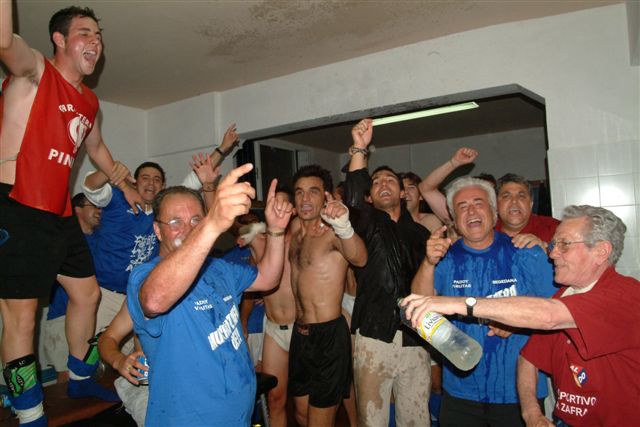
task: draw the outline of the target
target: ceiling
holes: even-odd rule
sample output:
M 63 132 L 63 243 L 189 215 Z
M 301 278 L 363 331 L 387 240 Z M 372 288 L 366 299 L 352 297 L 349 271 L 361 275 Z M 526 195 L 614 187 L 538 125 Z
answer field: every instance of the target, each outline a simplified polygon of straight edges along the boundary
M 100 19 L 105 46 L 104 55 L 93 76 L 84 81 L 105 101 L 143 109 L 148 109 L 213 91 L 222 91 L 315 67 L 412 43 L 487 26 L 565 13 L 622 2 L 622 0 L 456 0 L 438 1 L 416 0 L 195 0 L 173 1 L 76 0 L 75 5 L 92 7 Z M 496 93 L 464 94 L 456 100 L 453 95 L 437 100 L 425 100 L 422 105 L 396 106 L 390 109 L 372 108 L 366 115 L 376 116 L 471 100 L 481 104 L 477 109 L 384 126 L 376 131 L 376 144 L 380 147 L 438 140 L 543 126 L 545 118 L 543 105 L 521 94 L 517 89 Z M 265 131 L 258 135 L 242 135 L 250 138 L 278 134 L 279 139 L 341 153 L 349 143 L 351 125 L 365 114 L 354 113 L 343 117 L 324 118 Z M 47 30 L 49 17 L 56 11 L 71 4 L 71 0 L 23 0 L 16 3 L 15 30 L 33 47 L 48 55 L 52 50 Z
M 48 55 L 52 50 L 47 28 L 49 19 L 55 11 L 71 4 L 92 7 L 100 19 L 105 44 L 104 55 L 96 73 L 88 82 L 102 100 L 133 107 L 147 109 L 213 91 L 221 91 L 366 54 L 455 33 L 497 24 L 559 14 L 621 2 L 621 0 L 450 0 L 446 1 L 408 0 L 187 0 L 180 1 L 159 0 L 24 0 L 15 2 L 15 30 L 33 47 Z

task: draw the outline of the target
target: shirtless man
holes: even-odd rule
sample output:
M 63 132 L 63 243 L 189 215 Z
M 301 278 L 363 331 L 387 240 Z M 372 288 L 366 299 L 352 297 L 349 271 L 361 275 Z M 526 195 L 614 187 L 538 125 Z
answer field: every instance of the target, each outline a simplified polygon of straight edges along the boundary
M 412 172 L 400 173 L 404 186 L 406 207 L 414 221 L 422 225 L 432 233 L 439 229 L 443 224 L 435 214 L 423 213 L 419 212 L 420 203 L 423 199 L 419 191 L 418 187 L 421 181 L 419 176 Z
M 13 34 L 12 1 L 2 0 L 0 4 L 0 60 L 9 71 L 0 99 L 0 208 L 4 231 L 8 233 L 10 239 L 0 247 L 0 308 L 4 326 L 0 354 L 4 364 L 4 375 L 11 390 L 10 398 L 22 424 L 33 426 L 47 425 L 42 403 L 43 395 L 41 384 L 37 380 L 33 341 L 38 297 L 47 294 L 56 277 L 70 296 L 66 327 L 70 350 L 69 363 L 70 377 L 68 391 L 71 396 L 96 395 L 107 397 L 90 378 L 97 366 L 97 349 L 87 343 L 94 331 L 96 305 L 100 295 L 87 245 L 72 212 L 68 190 L 70 173 L 80 145 L 84 142 L 90 158 L 109 178 L 114 185 L 126 187 L 125 177 L 133 181 L 128 170 L 122 166 L 114 167 L 114 161 L 101 136 L 97 115 L 99 104 L 97 97 L 82 82 L 85 76 L 92 74 L 102 52 L 102 34 L 93 10 L 74 7 L 61 10 L 52 16 L 49 27 L 54 50 L 53 58 L 47 59 L 39 52 L 30 48 L 20 36 Z M 127 190 L 127 202 L 134 208 L 140 197 Z
M 349 220 L 349 212 L 345 205 L 333 199 L 331 177 L 328 171 L 316 165 L 309 165 L 300 169 L 293 178 L 295 207 L 300 223 L 300 227 L 292 232 L 289 254 L 291 269 L 291 283 L 296 303 L 296 320 L 291 341 L 289 368 L 289 388 L 294 398 L 296 420 L 301 426 L 333 425 L 337 407 L 349 393 L 352 372 L 350 331 L 341 310 L 346 273 L 349 264 L 360 267 L 367 263 L 367 251 L 361 238 L 355 234 Z
M 277 386 L 268 393 L 268 401 L 270 424 L 275 427 L 286 426 L 287 422 L 286 407 L 288 378 L 289 348 L 293 325 L 296 314 L 296 309 L 294 297 L 291 285 L 291 270 L 289 260 L 285 259 L 282 277 L 278 287 L 274 290 L 263 295 L 266 316 L 262 358 L 262 371 L 278 378 Z M 299 220 L 294 218 L 290 223 L 285 236 L 285 254 L 289 251 L 292 230 L 299 227 Z M 279 191 L 275 194 L 277 199 L 290 202 L 289 192 Z

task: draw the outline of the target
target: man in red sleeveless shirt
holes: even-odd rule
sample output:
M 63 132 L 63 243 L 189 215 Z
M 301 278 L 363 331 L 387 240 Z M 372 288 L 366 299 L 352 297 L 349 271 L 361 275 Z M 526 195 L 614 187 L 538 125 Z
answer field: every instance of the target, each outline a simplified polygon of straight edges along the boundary
M 0 353 L 3 363 L 3 373 L 10 390 L 10 398 L 22 425 L 37 426 L 46 425 L 42 402 L 42 388 L 37 379 L 33 342 L 38 298 L 48 293 L 56 277 L 69 295 L 66 329 L 70 350 L 69 362 L 70 378 L 68 393 L 73 397 L 92 395 L 107 399 L 118 398 L 113 393 L 98 387 L 91 378 L 98 361 L 97 349 L 87 341 L 94 335 L 96 307 L 100 294 L 88 248 L 76 219 L 72 214 L 68 192 L 69 176 L 79 147 L 84 141 L 89 156 L 102 171 L 110 177 L 112 183 L 122 188 L 135 211 L 136 202 L 142 203 L 136 191 L 127 186 L 126 180 L 133 181 L 126 167 L 115 163 L 101 136 L 96 115 L 99 107 L 97 97 L 81 81 L 93 72 L 102 52 L 101 32 L 93 10 L 73 7 L 62 10 L 53 15 L 49 24 L 51 40 L 54 46 L 54 56 L 50 59 L 30 48 L 22 38 L 13 33 L 12 1 L 1 1 L 0 6 L 0 59 L 9 71 L 0 96 L 0 231 L 0 311 L 4 325 Z

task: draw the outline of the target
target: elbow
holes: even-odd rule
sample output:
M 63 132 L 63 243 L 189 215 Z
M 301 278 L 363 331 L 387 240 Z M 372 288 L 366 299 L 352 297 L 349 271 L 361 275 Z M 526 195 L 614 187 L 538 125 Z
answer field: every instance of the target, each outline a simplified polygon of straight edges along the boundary
M 367 264 L 368 258 L 367 254 L 365 253 L 364 255 L 359 257 L 351 263 L 354 265 L 354 266 L 362 268 L 363 267 Z
M 140 304 L 144 315 L 148 318 L 152 318 L 157 316 L 165 312 L 168 308 L 163 305 L 160 299 L 141 290 L 139 297 Z

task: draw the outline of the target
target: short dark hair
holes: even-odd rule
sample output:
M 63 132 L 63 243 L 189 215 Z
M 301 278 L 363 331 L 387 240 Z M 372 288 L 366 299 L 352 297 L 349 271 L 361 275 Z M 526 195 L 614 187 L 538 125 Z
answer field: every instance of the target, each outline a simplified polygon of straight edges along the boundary
M 188 188 L 184 186 L 172 186 L 161 191 L 154 197 L 153 204 L 154 218 L 157 219 L 160 214 L 161 207 L 164 200 L 167 196 L 176 195 L 189 195 L 195 198 L 200 204 L 202 208 L 203 212 L 206 212 L 205 205 L 200 193 L 192 189 Z
M 71 200 L 71 203 L 72 207 L 84 207 L 88 201 L 90 203 L 89 201 L 84 193 L 80 192 L 80 193 L 75 194 Z
M 398 181 L 399 182 L 400 190 L 404 191 L 404 187 L 402 179 L 401 179 L 399 174 L 394 171 L 390 166 L 386 165 L 382 165 L 377 168 L 371 173 L 371 177 L 373 178 L 373 176 L 377 173 L 381 171 L 387 171 L 394 175 Z
M 531 196 L 531 186 L 528 180 L 523 176 L 512 173 L 507 173 L 498 179 L 496 187 L 496 193 L 499 193 L 501 189 L 505 184 L 510 183 L 514 183 L 523 185 Z
M 416 185 L 419 185 L 422 180 L 421 179 L 418 175 L 413 172 L 405 172 L 399 174 L 401 180 L 407 179 L 408 180 L 412 183 Z
M 483 172 L 478 175 L 473 177 L 479 179 L 484 180 L 492 184 L 494 188 L 497 186 L 497 181 L 494 175 L 487 173 Z
M 308 165 L 299 168 L 293 178 L 294 187 L 295 187 L 299 179 L 307 177 L 315 177 L 321 179 L 323 182 L 324 191 L 331 193 L 333 192 L 333 183 L 331 173 L 327 170 L 316 164 Z
M 163 184 L 165 181 L 165 173 L 162 167 L 158 164 L 154 162 L 146 161 L 148 162 L 144 162 L 137 167 L 134 173 L 134 177 L 137 181 L 140 171 L 144 168 L 151 167 L 156 169 L 160 172 L 162 179 Z
M 93 19 L 97 24 L 99 20 L 92 9 L 88 7 L 83 8 L 76 6 L 71 6 L 66 8 L 65 8 L 58 11 L 52 16 L 49 22 L 49 29 L 50 39 L 53 45 L 55 54 L 56 45 L 53 39 L 53 34 L 57 31 L 67 38 L 72 19 L 76 17 L 87 17 Z

